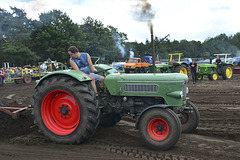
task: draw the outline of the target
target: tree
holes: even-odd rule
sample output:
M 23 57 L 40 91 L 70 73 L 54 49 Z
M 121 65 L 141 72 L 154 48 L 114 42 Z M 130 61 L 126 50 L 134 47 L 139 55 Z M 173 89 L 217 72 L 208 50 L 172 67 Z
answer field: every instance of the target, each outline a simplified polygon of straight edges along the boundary
M 10 62 L 10 64 L 12 64 L 16 66 L 21 66 L 25 64 L 36 64 L 36 62 L 39 58 L 36 54 L 36 53 L 31 51 L 29 48 L 22 44 L 17 42 L 12 41 L 8 41 L 8 42 L 1 45 L 0 50 L 0 58 L 1 64 L 4 62 Z
M 220 34 L 220 35 L 213 38 L 208 39 L 204 41 L 203 46 L 205 52 L 209 52 L 210 54 L 210 56 L 214 56 L 214 54 L 227 53 L 233 54 L 231 55 L 233 56 L 235 55 L 237 51 L 237 46 L 236 48 L 235 44 L 231 44 L 231 37 L 229 37 L 225 34 Z
M 235 46 L 236 46 L 239 51 L 240 47 L 240 32 L 236 33 L 232 38 L 231 36 L 230 43 Z
M 90 55 L 105 58 L 105 62 L 108 63 L 113 62 L 111 61 L 117 60 L 122 56 L 121 52 L 124 50 L 124 46 L 122 45 L 127 38 L 125 33 L 119 33 L 117 29 L 111 26 L 105 27 L 104 26 L 102 22 L 94 19 L 90 17 L 85 18 L 87 19 L 83 19 L 84 23 L 80 26 L 82 30 L 86 33 L 87 38 L 88 46 L 86 50 Z
M 67 48 L 72 45 L 85 49 L 87 47 L 86 36 L 81 29 L 77 24 L 73 23 L 70 17 L 58 10 L 54 10 L 47 13 L 41 14 L 40 17 L 40 22 L 42 25 L 42 27 L 34 31 L 31 36 L 32 43 L 31 44 L 31 48 L 40 55 L 42 61 L 49 57 L 52 59 L 56 59 L 56 60 L 64 62 L 68 61 L 69 56 L 68 56 L 67 52 Z
M 12 13 L 10 13 L 3 9 L 0 9 L 0 40 L 4 38 L 5 39 L 22 43 L 27 44 L 30 35 L 33 30 L 38 26 L 36 22 L 31 20 L 26 17 L 26 13 L 24 10 L 16 8 L 17 7 L 10 7 L 12 11 Z

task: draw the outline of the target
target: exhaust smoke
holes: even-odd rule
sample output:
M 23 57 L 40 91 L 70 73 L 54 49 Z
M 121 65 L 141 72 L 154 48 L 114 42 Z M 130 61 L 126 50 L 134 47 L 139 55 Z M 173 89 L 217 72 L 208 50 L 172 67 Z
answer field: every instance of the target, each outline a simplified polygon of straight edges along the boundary
M 155 73 L 155 57 L 154 44 L 153 27 L 152 19 L 154 19 L 155 15 L 154 11 L 152 9 L 152 5 L 146 0 L 138 0 L 138 5 L 137 3 L 136 8 L 135 15 L 137 20 L 141 22 L 147 22 L 148 27 L 149 25 L 151 35 L 152 51 L 153 70 L 153 73 Z

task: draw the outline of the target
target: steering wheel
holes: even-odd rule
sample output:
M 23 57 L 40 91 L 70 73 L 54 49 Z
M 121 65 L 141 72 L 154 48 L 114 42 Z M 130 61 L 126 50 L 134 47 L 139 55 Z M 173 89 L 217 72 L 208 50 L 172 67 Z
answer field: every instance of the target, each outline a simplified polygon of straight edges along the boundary
M 109 68 L 101 71 L 96 72 L 95 74 L 103 73 L 104 76 L 105 74 L 105 72 L 112 69 L 113 68 Z

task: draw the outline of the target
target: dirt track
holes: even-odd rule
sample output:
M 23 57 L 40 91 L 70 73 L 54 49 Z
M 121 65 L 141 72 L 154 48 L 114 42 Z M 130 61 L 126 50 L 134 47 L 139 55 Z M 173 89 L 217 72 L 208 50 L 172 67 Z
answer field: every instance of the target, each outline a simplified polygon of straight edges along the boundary
M 10 160 L 21 159 L 30 159 L 34 160 L 41 159 L 128 159 L 150 159 L 154 160 L 161 159 L 180 159 L 184 160 L 197 159 L 231 160 L 240 159 L 240 82 L 240 75 L 234 75 L 232 80 L 226 81 L 222 80 L 214 81 L 210 81 L 206 78 L 193 86 L 191 79 L 189 83 L 189 96 L 191 100 L 199 109 L 201 116 L 199 126 L 194 134 L 182 134 L 180 139 L 174 147 L 167 151 L 154 151 L 149 149 L 144 145 L 139 136 L 138 131 L 134 131 L 134 125 L 133 121 L 129 121 L 129 117 L 126 117 L 115 126 L 110 128 L 100 127 L 91 139 L 84 144 L 78 145 L 65 145 L 55 144 L 44 137 L 33 124 L 33 120 L 29 111 L 23 112 L 17 120 L 13 120 L 10 116 L 0 112 L 0 159 Z M 26 106 L 31 104 L 35 82 L 29 85 L 23 84 L 6 84 L 0 88 L 0 99 L 5 106 Z

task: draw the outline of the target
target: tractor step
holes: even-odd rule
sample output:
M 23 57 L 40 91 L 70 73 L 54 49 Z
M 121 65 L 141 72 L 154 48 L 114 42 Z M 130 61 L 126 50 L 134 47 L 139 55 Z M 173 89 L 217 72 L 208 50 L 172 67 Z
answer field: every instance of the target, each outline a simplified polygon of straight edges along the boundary
M 26 107 L 18 107 L 20 106 L 14 107 L 0 107 L 0 111 L 2 111 L 7 114 L 11 116 L 12 116 L 13 119 L 17 119 L 19 116 L 19 112 L 26 110 L 32 110 L 31 105 L 30 105 Z

